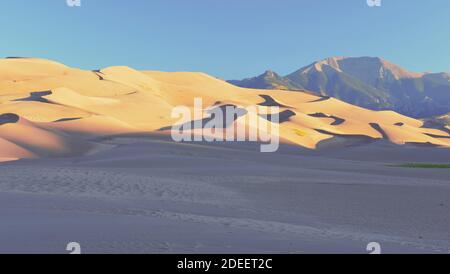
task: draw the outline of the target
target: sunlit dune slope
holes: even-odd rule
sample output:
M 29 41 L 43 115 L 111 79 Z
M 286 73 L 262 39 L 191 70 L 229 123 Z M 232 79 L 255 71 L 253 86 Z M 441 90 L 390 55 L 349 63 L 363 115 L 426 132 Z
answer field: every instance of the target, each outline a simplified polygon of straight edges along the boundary
M 37 123 L 30 121 L 15 114 L 7 113 L 0 115 L 0 158 L 24 158 L 47 157 L 60 157 L 81 155 L 90 151 L 94 146 L 88 142 L 66 134 L 62 131 L 54 130 L 44 127 Z
M 281 120 L 273 126 L 279 130 L 279 136 L 282 142 L 314 149 L 338 136 L 340 140 L 347 137 L 350 143 L 356 137 L 366 140 L 386 139 L 396 144 L 425 144 L 446 147 L 450 147 L 450 137 L 448 129 L 425 128 L 422 121 L 410 118 L 391 111 L 376 112 L 351 105 L 332 98 L 319 97 L 306 92 L 296 92 L 273 90 L 260 90 L 239 88 L 205 74 L 185 72 L 170 73 L 153 71 L 138 71 L 128 67 L 114 67 L 93 71 L 87 71 L 71 68 L 61 64 L 47 60 L 28 58 L 16 58 L 12 59 L 0 59 L 0 162 L 24 158 L 59 157 L 81 155 L 94 149 L 96 137 L 130 133 L 156 132 L 161 134 L 169 132 L 170 127 L 179 121 L 171 116 L 174 107 L 182 105 L 194 110 L 194 98 L 202 98 L 204 108 L 232 105 L 244 108 L 251 106 L 259 106 L 262 111 L 269 111 L 270 106 L 278 106 L 281 114 Z M 254 127 L 258 128 L 261 124 L 274 122 L 251 112 L 247 113 L 235 120 L 230 126 L 243 123 L 248 128 Z M 201 134 L 201 129 L 193 129 L 197 134 Z

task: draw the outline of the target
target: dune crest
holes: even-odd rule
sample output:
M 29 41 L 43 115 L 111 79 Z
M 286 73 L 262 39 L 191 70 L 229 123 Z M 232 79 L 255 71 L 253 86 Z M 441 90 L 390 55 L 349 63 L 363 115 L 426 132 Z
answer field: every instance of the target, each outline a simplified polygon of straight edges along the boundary
M 112 67 L 95 71 L 85 71 L 68 67 L 52 61 L 30 58 L 0 59 L 0 161 L 6 161 L 25 158 L 58 157 L 82 155 L 95 148 L 94 137 L 131 133 L 142 133 L 161 132 L 161 128 L 168 130 L 177 121 L 171 117 L 173 107 L 181 105 L 193 109 L 194 98 L 202 98 L 205 107 L 232 105 L 243 107 L 254 106 L 266 107 L 275 106 L 279 107 L 281 115 L 278 125 L 281 142 L 316 149 L 334 138 L 359 137 L 369 140 L 386 139 L 395 144 L 424 144 L 450 148 L 450 134 L 442 130 L 427 128 L 422 121 L 401 115 L 392 111 L 374 111 L 355 106 L 336 99 L 317 96 L 310 93 L 275 90 L 264 90 L 239 88 L 226 82 L 202 73 L 181 72 L 173 73 L 150 71 L 139 71 L 126 67 Z M 227 126 L 235 126 L 252 116 L 257 120 L 262 118 L 248 113 Z

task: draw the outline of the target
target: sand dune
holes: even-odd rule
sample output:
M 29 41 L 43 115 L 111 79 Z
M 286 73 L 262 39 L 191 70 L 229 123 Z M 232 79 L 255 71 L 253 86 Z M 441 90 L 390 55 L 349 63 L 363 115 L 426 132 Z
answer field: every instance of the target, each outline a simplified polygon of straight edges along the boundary
M 0 59 L 0 135 L 0 159 L 13 159 L 43 157 L 57 157 L 83 154 L 93 148 L 90 138 L 127 133 L 143 133 L 159 132 L 163 128 L 169 128 L 177 121 L 170 116 L 174 106 L 184 105 L 193 110 L 195 97 L 202 98 L 204 107 L 231 105 L 243 107 L 254 106 L 268 107 L 278 106 L 283 116 L 278 125 L 272 125 L 279 129 L 281 142 L 292 144 L 311 149 L 315 149 L 333 139 L 358 136 L 370 139 L 386 139 L 395 144 L 426 144 L 443 147 L 450 147 L 450 135 L 442 130 L 425 128 L 422 121 L 410 118 L 391 111 L 373 111 L 354 106 L 332 98 L 323 98 L 308 93 L 273 90 L 259 90 L 238 88 L 223 81 L 202 73 L 179 72 L 173 73 L 150 71 L 139 71 L 126 67 L 112 67 L 94 71 L 85 71 L 68 67 L 52 61 L 30 58 Z M 236 126 L 241 123 L 246 123 L 246 127 L 259 127 L 264 123 L 273 123 L 251 113 L 247 113 L 228 126 Z
M 7 116 L 11 117 L 8 123 L 1 124 L 0 139 L 4 141 L 0 143 L 1 151 L 1 158 L 23 158 L 46 157 L 52 157 L 75 156 L 84 154 L 94 148 L 93 144 L 56 130 L 52 130 L 41 125 L 41 124 L 30 121 L 13 114 L 5 114 L 1 116 Z

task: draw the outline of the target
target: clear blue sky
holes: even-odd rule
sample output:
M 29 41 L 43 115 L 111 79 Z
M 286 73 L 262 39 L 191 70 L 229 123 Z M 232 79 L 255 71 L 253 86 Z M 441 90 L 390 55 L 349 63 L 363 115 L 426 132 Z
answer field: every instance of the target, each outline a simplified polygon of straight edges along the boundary
M 0 56 L 32 56 L 53 59 L 71 66 L 93 69 L 114 65 L 127 65 L 139 69 L 148 69 L 172 71 L 202 71 L 225 79 L 241 78 L 262 73 L 265 69 L 272 69 L 282 74 L 289 73 L 316 60 L 335 55 L 354 56 L 381 56 L 414 71 L 450 71 L 450 0 L 383 0 L 380 8 L 369 8 L 365 0 L 345 0 L 341 1 L 323 0 L 83 0 L 80 8 L 69 8 L 64 0 L 1 0 L 0 5 Z

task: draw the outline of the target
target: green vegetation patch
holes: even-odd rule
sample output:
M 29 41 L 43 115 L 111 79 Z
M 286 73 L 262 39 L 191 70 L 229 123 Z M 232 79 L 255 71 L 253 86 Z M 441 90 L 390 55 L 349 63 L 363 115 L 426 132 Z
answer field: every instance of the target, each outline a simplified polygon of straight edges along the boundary
M 450 164 L 442 164 L 424 163 L 405 163 L 407 164 L 392 165 L 392 167 L 396 167 L 415 168 L 420 168 L 437 169 L 450 169 Z

